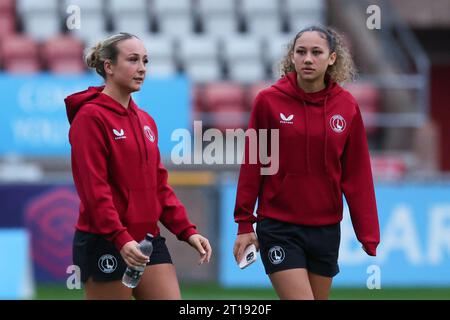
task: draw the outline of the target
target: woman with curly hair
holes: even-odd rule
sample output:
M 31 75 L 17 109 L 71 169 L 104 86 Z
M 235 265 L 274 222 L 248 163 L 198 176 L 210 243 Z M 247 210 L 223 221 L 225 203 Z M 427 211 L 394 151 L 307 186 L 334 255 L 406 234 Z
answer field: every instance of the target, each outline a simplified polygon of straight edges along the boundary
M 359 107 L 353 96 L 338 84 L 353 79 L 355 72 L 353 61 L 339 34 L 330 28 L 313 26 L 300 31 L 288 47 L 288 51 L 281 63 L 282 77 L 272 86 L 261 91 L 255 99 L 250 121 L 249 129 L 279 130 L 279 171 L 273 175 L 260 175 L 261 163 L 241 165 L 234 216 L 238 226 L 238 234 L 234 247 L 234 255 L 237 261 L 241 260 L 244 251 L 251 243 L 260 249 L 263 264 L 275 290 L 281 299 L 328 299 L 333 277 L 339 272 L 338 255 L 340 240 L 340 223 L 343 211 L 343 195 L 345 195 L 356 235 L 366 253 L 375 257 L 379 239 L 379 224 L 366 135 Z M 258 199 L 257 217 L 252 213 Z M 249 159 L 249 147 L 247 143 L 245 159 Z M 252 227 L 256 221 L 256 235 Z

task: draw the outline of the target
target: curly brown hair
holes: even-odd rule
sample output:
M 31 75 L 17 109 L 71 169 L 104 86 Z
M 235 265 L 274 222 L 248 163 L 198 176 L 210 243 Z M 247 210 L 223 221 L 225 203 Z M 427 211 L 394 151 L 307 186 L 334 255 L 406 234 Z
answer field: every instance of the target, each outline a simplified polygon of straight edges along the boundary
M 327 41 L 330 50 L 330 54 L 334 52 L 336 53 L 336 62 L 331 66 L 329 66 L 326 72 L 332 80 L 338 83 L 343 83 L 349 81 L 353 81 L 357 74 L 356 68 L 351 55 L 345 44 L 343 36 L 341 35 L 335 30 L 329 27 L 312 26 L 304 29 L 297 33 L 295 37 L 287 46 L 287 52 L 279 64 L 280 74 L 283 76 L 290 72 L 295 71 L 295 67 L 291 59 L 293 55 L 295 42 L 306 32 L 315 31 L 320 33 Z

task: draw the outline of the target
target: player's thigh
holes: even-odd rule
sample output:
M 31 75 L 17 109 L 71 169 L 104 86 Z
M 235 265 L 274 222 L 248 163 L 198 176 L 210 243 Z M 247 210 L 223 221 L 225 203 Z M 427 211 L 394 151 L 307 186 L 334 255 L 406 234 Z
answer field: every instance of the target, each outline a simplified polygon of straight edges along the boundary
M 326 300 L 328 299 L 332 283 L 332 277 L 328 277 L 320 275 L 310 272 L 308 272 L 308 274 L 309 280 L 314 297 L 315 300 Z
M 148 265 L 146 268 L 138 286 L 133 291 L 134 297 L 139 300 L 148 300 L 152 299 L 165 300 L 176 300 L 181 299 L 180 289 L 174 265 L 169 263 L 164 263 L 162 264 Z
M 126 287 L 122 284 L 120 280 L 100 282 L 93 281 L 91 276 L 84 285 L 85 296 L 87 300 L 127 300 L 131 299 L 132 295 L 132 290 Z
M 314 298 L 309 279 L 307 270 L 304 268 L 296 268 L 275 272 L 268 275 L 276 292 L 280 299 L 285 300 L 313 300 Z

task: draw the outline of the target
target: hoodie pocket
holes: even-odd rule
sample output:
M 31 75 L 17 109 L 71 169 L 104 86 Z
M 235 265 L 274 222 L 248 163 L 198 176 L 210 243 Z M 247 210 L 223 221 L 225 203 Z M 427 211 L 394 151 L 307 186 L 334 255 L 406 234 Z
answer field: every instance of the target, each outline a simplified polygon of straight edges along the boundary
M 160 208 L 156 195 L 156 190 L 149 188 L 140 188 L 138 189 L 130 189 L 129 192 L 128 206 L 126 211 L 125 218 L 128 225 L 134 224 L 147 223 L 156 223 L 158 220 Z
M 275 194 L 270 200 L 271 205 L 276 207 L 288 213 L 311 216 L 329 215 L 331 213 L 336 213 L 336 204 L 335 200 L 336 196 L 333 191 L 333 187 L 330 182 L 327 176 L 319 176 L 292 174 L 287 174 L 282 180 L 280 187 Z

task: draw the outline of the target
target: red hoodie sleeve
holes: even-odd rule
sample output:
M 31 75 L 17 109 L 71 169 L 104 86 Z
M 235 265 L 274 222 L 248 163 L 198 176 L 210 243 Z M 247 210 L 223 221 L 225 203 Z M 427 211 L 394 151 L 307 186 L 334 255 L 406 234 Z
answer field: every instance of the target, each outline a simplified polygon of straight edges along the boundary
M 363 245 L 364 250 L 371 256 L 375 256 L 377 247 L 380 241 L 380 235 L 377 209 L 368 147 L 367 142 L 366 133 L 360 111 L 358 105 L 355 116 L 352 121 L 348 140 L 344 152 L 342 162 L 342 170 L 341 186 L 349 207 L 352 222 L 357 238 Z
M 125 243 L 134 240 L 120 221 L 118 213 L 113 202 L 111 189 L 108 183 L 108 171 L 107 160 L 109 152 L 106 143 L 105 135 L 102 122 L 94 116 L 87 114 L 79 114 L 74 120 L 70 129 L 69 138 L 72 148 L 72 167 L 75 185 L 83 206 L 87 213 L 91 232 L 104 235 L 106 239 L 113 242 L 119 251 Z
M 245 146 L 245 161 L 241 164 L 236 197 L 236 202 L 234 212 L 234 218 L 236 223 L 238 223 L 238 234 L 254 232 L 253 223 L 256 222 L 256 218 L 253 214 L 256 202 L 263 179 L 263 175 L 261 175 L 261 165 L 259 157 L 257 157 L 257 162 L 253 164 L 249 162 L 249 146 L 248 139 L 246 139 Z M 257 133 L 259 129 L 263 129 L 264 128 L 262 119 L 264 119 L 263 112 L 265 105 L 265 101 L 262 94 L 259 94 L 255 99 L 253 108 L 250 117 L 248 128 L 251 129 L 255 129 Z M 259 149 L 259 140 L 257 143 Z
M 158 151 L 158 167 L 157 171 L 158 187 L 158 198 L 162 208 L 162 213 L 160 220 L 165 227 L 174 234 L 176 235 L 179 240 L 187 241 L 190 236 L 197 233 L 195 225 L 190 222 L 185 208 L 176 196 L 173 190 L 168 183 L 168 173 L 161 161 L 159 149 Z

